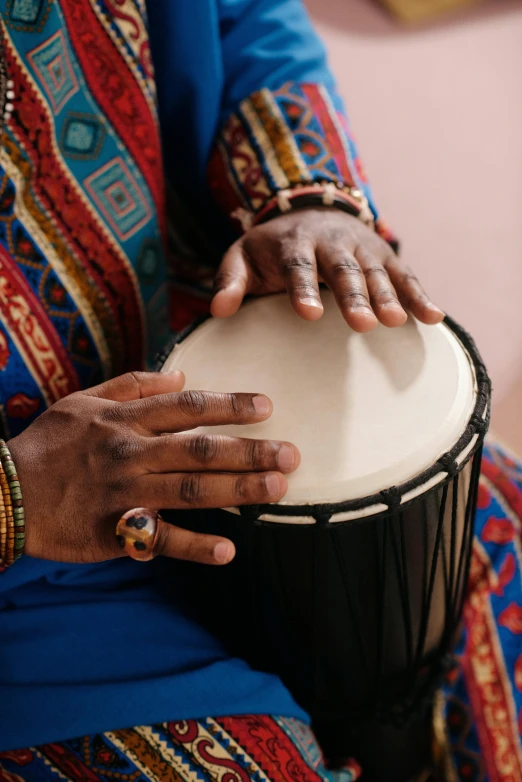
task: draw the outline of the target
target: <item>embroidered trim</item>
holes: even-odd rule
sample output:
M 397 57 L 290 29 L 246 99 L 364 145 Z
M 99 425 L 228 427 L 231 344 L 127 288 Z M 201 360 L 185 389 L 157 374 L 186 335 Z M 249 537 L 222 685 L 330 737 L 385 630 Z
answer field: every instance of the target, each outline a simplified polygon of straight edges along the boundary
M 7 780 L 35 779 L 41 782 L 64 779 L 74 782 L 97 782 L 113 780 L 124 782 L 209 782 L 213 780 L 225 782 L 269 782 L 274 779 L 280 782 L 353 782 L 360 777 L 360 769 L 353 760 L 340 770 L 330 771 L 326 768 L 319 746 L 309 727 L 296 720 L 265 715 L 244 715 L 239 717 L 205 718 L 197 720 L 183 720 L 106 732 L 32 748 L 0 752 L 0 779 Z
M 397 244 L 390 231 L 377 215 L 355 145 L 344 117 L 337 112 L 327 91 L 322 85 L 288 83 L 275 92 L 267 88 L 254 93 L 241 103 L 237 111 L 229 117 L 218 138 L 211 157 L 208 169 L 209 186 L 218 203 L 237 227 L 244 231 L 254 225 L 291 209 L 319 205 L 343 208 L 373 226 L 378 233 L 395 248 Z M 309 202 L 297 202 L 304 195 L 309 196 Z

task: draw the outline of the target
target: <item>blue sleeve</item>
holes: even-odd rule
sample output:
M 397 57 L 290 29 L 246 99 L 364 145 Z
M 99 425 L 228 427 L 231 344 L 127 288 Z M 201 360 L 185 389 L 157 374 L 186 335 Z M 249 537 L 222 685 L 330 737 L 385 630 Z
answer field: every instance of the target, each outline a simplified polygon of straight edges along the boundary
M 288 82 L 320 83 L 329 90 L 338 110 L 342 110 L 342 102 L 337 94 L 334 79 L 328 66 L 325 47 L 314 29 L 301 0 L 219 0 L 220 27 L 225 78 L 225 87 L 222 102 L 222 120 L 227 119 L 243 99 L 265 87 L 275 90 Z
M 208 183 L 215 200 L 233 221 L 245 228 L 254 223 L 279 191 L 310 185 L 334 184 L 349 198 L 356 198 L 361 213 L 372 216 L 376 231 L 395 246 L 395 239 L 378 213 L 335 81 L 328 65 L 325 47 L 314 29 L 301 0 L 217 0 L 218 4 L 224 83 L 221 100 L 220 129 L 208 167 Z

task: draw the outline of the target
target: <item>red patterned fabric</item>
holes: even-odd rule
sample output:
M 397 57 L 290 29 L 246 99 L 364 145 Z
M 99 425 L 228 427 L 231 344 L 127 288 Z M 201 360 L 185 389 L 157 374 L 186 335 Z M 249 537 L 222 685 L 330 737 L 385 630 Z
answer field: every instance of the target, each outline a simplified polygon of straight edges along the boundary
M 153 198 L 164 231 L 165 205 L 164 177 L 157 122 L 144 93 L 135 80 L 129 78 L 128 67 L 121 55 L 121 50 L 109 36 L 89 0 L 77 0 L 61 4 L 71 39 L 89 89 L 98 103 L 103 114 L 114 127 L 144 176 Z M 132 17 L 135 27 L 144 25 L 141 14 Z M 117 4 L 111 3 L 111 14 L 117 13 Z M 143 45 L 148 46 L 146 38 Z
M 473 782 L 522 782 L 522 536 L 522 463 L 499 446 L 490 445 L 486 448 L 483 460 L 468 597 L 464 609 L 464 632 L 457 651 L 458 666 L 445 688 L 445 715 L 451 760 L 451 779 Z
M 318 746 L 309 728 L 296 720 L 261 715 L 172 722 L 111 732 L 59 743 L 49 744 L 26 750 L 0 753 L 0 782 L 49 782 L 67 779 L 71 782 L 112 782 L 116 779 L 125 782 L 233 782 L 269 782 L 352 782 L 360 777 L 360 769 L 354 761 L 341 770 L 333 772 L 327 770 Z
M 278 191 L 316 183 L 333 183 L 339 187 L 354 188 L 360 203 L 361 215 L 367 214 L 370 219 L 377 214 L 355 143 L 346 119 L 335 107 L 330 93 L 322 85 L 289 83 L 274 91 L 265 88 L 249 96 L 227 120 L 217 140 L 208 168 L 209 183 L 215 198 L 230 218 L 245 229 L 249 227 Z M 394 246 L 398 243 L 380 217 L 375 223 L 376 231 Z
M 52 403 L 70 393 L 131 369 L 142 369 L 168 341 L 167 282 L 164 175 L 144 2 L 137 4 L 112 0 L 10 0 L 4 4 L 0 20 L 1 73 L 3 86 L 10 82 L 10 108 L 4 116 L 0 170 L 0 428 L 5 437 L 16 436 Z

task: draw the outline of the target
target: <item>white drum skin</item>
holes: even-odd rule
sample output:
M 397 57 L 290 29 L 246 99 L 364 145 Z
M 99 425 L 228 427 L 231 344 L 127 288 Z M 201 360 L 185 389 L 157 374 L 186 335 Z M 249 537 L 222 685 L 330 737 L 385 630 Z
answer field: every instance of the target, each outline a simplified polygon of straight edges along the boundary
M 366 334 L 356 334 L 346 324 L 330 291 L 322 292 L 325 311 L 319 322 L 305 322 L 295 314 L 285 294 L 249 301 L 230 320 L 209 319 L 176 347 L 163 366 L 164 372 L 180 368 L 186 375 L 186 389 L 234 392 L 254 392 L 267 394 L 275 406 L 271 418 L 262 424 L 239 427 L 211 427 L 207 431 L 290 441 L 301 450 L 301 467 L 289 477 L 289 489 L 281 504 L 300 505 L 342 502 L 370 495 L 410 480 L 436 462 L 439 456 L 452 448 L 465 428 L 475 404 L 476 386 L 472 365 L 464 348 L 446 325 L 426 326 L 410 317 L 406 325 L 395 330 L 380 326 Z

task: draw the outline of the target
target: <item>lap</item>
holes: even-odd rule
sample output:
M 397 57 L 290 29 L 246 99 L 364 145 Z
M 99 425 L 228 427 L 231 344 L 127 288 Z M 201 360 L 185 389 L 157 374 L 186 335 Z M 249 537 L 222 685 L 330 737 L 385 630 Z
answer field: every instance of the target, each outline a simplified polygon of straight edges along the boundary
M 489 444 L 484 455 L 468 594 L 464 608 L 462 636 L 456 650 L 456 667 L 445 683 L 436 720 L 440 760 L 446 782 L 522 782 L 522 537 L 522 462 L 510 456 L 502 447 Z M 62 779 L 111 782 L 116 779 L 138 782 L 149 780 L 174 780 L 178 782 L 227 778 L 227 782 L 254 780 L 282 780 L 351 782 L 360 776 L 356 762 L 349 762 L 343 770 L 328 771 L 311 730 L 299 720 L 261 715 L 213 718 L 136 727 L 0 755 L 0 782 L 44 782 Z

